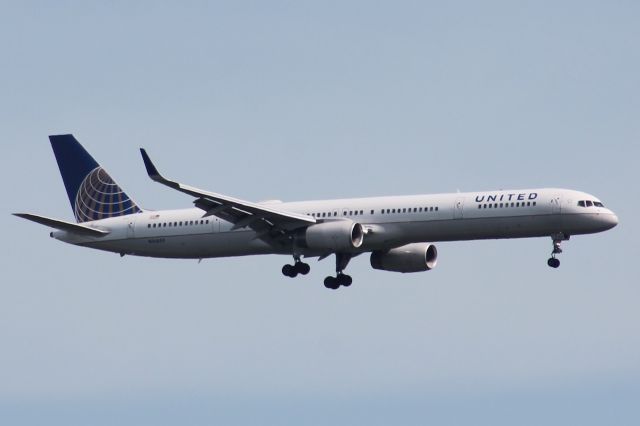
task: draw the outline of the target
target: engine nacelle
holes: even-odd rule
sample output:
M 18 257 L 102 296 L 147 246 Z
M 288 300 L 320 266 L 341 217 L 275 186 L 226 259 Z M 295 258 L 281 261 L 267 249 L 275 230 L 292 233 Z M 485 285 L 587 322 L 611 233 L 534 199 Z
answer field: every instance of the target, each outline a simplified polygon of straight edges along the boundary
M 427 243 L 414 243 L 391 249 L 387 251 L 378 251 L 372 252 L 370 259 L 371 265 L 374 269 L 396 272 L 406 273 L 427 271 L 435 268 L 437 261 L 437 250 L 435 245 Z
M 298 240 L 303 246 L 311 249 L 337 251 L 349 250 L 358 248 L 362 245 L 364 237 L 364 231 L 361 224 L 348 220 L 337 220 L 311 225 L 298 236 Z

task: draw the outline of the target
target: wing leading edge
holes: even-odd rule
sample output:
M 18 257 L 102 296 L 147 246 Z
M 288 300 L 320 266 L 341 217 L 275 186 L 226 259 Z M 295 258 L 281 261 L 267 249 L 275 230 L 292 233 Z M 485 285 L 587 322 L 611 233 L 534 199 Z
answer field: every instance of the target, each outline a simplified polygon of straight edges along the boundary
M 233 229 L 248 227 L 261 234 L 272 234 L 275 230 L 275 234 L 308 226 L 316 223 L 315 218 L 307 215 L 284 211 L 220 194 L 206 191 L 170 180 L 161 175 L 144 149 L 140 148 L 141 154 L 148 174 L 151 179 L 164 185 L 197 198 L 194 202 L 195 206 L 205 211 L 204 216 L 217 216 L 234 224 Z

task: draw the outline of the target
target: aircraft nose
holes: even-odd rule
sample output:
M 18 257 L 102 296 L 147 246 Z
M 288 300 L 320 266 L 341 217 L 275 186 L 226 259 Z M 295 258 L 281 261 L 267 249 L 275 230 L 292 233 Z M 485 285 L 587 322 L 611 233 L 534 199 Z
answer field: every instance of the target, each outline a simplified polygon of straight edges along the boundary
M 618 225 L 619 221 L 619 220 L 616 214 L 612 212 L 600 216 L 601 220 L 608 230 Z

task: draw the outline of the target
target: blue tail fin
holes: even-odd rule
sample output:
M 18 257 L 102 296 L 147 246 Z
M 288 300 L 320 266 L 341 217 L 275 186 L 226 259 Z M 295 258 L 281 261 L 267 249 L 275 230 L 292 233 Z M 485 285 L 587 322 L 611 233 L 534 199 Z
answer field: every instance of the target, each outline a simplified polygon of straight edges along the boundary
M 93 158 L 71 134 L 65 135 L 53 135 L 49 137 L 65 186 L 77 223 L 125 215 L 141 212 L 141 210 L 113 180 L 108 174 Z

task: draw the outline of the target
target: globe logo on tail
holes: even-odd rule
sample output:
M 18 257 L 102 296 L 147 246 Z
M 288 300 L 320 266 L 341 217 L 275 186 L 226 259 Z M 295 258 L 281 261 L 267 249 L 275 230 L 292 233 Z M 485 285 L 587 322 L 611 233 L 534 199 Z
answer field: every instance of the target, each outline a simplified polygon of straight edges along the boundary
M 78 189 L 75 201 L 74 212 L 77 222 L 84 222 L 125 215 L 140 212 L 140 208 L 131 200 L 113 180 L 103 168 L 97 167 L 86 176 Z

